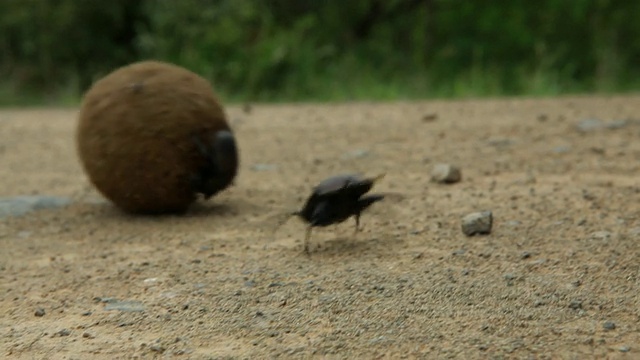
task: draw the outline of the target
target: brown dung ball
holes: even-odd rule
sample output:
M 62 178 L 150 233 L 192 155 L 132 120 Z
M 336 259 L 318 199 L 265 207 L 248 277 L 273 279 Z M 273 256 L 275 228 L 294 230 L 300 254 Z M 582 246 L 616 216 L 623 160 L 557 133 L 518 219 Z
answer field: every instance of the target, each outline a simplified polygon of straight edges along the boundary
M 81 163 L 91 182 L 104 196 L 126 212 L 150 214 L 184 213 L 201 193 L 206 199 L 230 186 L 237 173 L 238 153 L 234 136 L 227 122 L 223 108 L 217 99 L 209 82 L 192 72 L 175 65 L 154 61 L 143 61 L 119 68 L 94 83 L 83 98 L 76 135 L 77 149 Z

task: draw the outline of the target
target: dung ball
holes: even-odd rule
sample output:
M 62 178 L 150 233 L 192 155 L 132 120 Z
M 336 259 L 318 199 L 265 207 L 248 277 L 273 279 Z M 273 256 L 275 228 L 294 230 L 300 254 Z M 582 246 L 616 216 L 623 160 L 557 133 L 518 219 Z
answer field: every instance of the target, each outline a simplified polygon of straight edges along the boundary
M 126 212 L 148 214 L 183 213 L 201 195 L 207 199 L 230 186 L 237 174 L 238 154 L 235 137 L 228 124 L 225 112 L 210 83 L 195 73 L 176 65 L 155 61 L 143 61 L 119 68 L 95 82 L 83 96 L 76 133 L 77 150 L 81 164 L 90 181 L 102 195 Z

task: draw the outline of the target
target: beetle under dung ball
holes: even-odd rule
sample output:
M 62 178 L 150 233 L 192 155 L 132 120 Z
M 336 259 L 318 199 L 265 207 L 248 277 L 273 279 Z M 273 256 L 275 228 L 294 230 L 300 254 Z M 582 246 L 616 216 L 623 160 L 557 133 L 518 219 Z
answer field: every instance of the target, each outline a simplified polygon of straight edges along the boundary
M 126 212 L 144 214 L 184 213 L 201 193 L 207 199 L 231 185 L 237 174 L 238 162 L 238 148 L 223 107 L 209 82 L 197 74 L 176 65 L 155 61 L 142 61 L 119 68 L 95 82 L 83 97 L 76 133 L 77 149 L 81 163 L 90 181 L 102 195 Z
M 374 203 L 383 199 L 384 195 L 376 194 L 364 195 L 371 190 L 376 181 L 380 179 L 385 175 L 369 178 L 351 174 L 333 176 L 319 183 L 308 198 L 303 208 L 290 214 L 300 218 L 308 224 L 304 242 L 304 252 L 309 254 L 309 241 L 313 227 L 324 227 L 344 222 L 349 218 L 353 216 L 355 220 L 355 233 L 359 231 L 361 213 Z
M 193 141 L 204 160 L 196 173 L 191 175 L 191 183 L 193 191 L 202 194 L 206 200 L 232 183 L 237 171 L 238 163 L 237 149 L 235 139 L 232 133 L 226 130 L 223 130 L 216 133 L 214 139 L 209 141 L 204 141 L 197 135 L 193 135 Z

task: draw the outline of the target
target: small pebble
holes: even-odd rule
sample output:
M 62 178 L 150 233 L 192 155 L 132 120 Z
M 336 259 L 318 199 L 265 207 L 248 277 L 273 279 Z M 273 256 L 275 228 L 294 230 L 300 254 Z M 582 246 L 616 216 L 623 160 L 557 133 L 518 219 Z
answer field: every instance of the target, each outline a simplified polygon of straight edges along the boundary
M 37 317 L 43 317 L 45 314 L 45 310 L 43 308 L 40 308 L 36 309 L 34 316 L 35 315 Z
M 640 227 L 635 227 L 629 230 L 629 234 L 633 236 L 640 236 Z
M 96 337 L 92 334 L 88 332 L 84 332 L 82 335 L 83 338 L 87 338 L 92 339 Z
M 605 122 L 599 119 L 586 119 L 579 122 L 576 126 L 577 130 L 584 133 L 605 128 L 611 130 L 621 129 L 627 127 L 631 122 L 626 119 L 621 119 Z
M 630 121 L 626 119 L 617 119 L 619 120 L 615 120 L 608 122 L 605 126 L 606 128 L 611 130 L 620 129 L 625 127 L 630 124 Z
M 606 330 L 612 330 L 616 329 L 616 324 L 614 322 L 610 321 L 607 321 L 603 323 L 603 328 Z
M 563 146 L 557 146 L 552 149 L 552 152 L 558 154 L 562 154 L 567 153 L 571 151 L 571 146 L 565 145 L 561 145 Z
M 531 257 L 531 253 L 527 251 L 523 251 L 521 255 L 521 259 L 527 259 Z
M 370 155 L 370 151 L 365 149 L 357 149 L 346 153 L 341 157 L 344 159 L 357 159 L 366 157 Z
M 492 139 L 489 139 L 487 143 L 492 146 L 500 148 L 504 148 L 512 145 L 516 142 L 515 141 L 509 138 L 496 138 Z
M 607 231 L 597 231 L 590 234 L 591 239 L 598 240 L 610 240 L 613 234 L 611 232 Z
M 604 125 L 602 121 L 598 119 L 584 119 L 579 122 L 576 126 L 577 130 L 580 132 L 587 132 L 600 129 L 604 127 Z
M 492 229 L 493 216 L 491 211 L 484 211 L 482 212 L 478 212 L 472 213 L 467 215 L 462 218 L 462 232 L 468 236 L 472 236 L 478 234 L 490 234 Z
M 630 347 L 628 346 L 621 346 L 619 349 L 620 352 L 625 352 L 625 353 L 630 351 Z
M 461 172 L 459 168 L 453 165 L 449 164 L 437 164 L 432 167 L 431 173 L 431 181 L 436 183 L 449 184 L 456 183 L 461 181 Z
M 94 300 L 95 302 L 110 303 L 119 301 L 115 298 L 111 297 L 95 297 Z
M 161 345 L 155 344 L 156 345 L 151 345 L 149 348 L 151 351 L 160 353 L 164 353 L 166 349 Z
M 522 224 L 521 223 L 520 221 L 516 221 L 512 220 L 513 221 L 509 221 L 505 224 L 511 227 L 516 227 Z
M 253 164 L 252 166 L 251 164 L 251 169 L 255 171 L 269 171 L 277 169 L 277 165 L 269 164 Z
M 68 329 L 63 329 L 59 331 L 56 334 L 60 336 L 69 336 L 71 333 L 72 332 Z
M 572 301 L 571 302 L 569 305 L 569 309 L 570 308 L 575 310 L 582 309 L 582 301 L 576 300 Z
M 145 306 L 141 302 L 133 300 L 117 301 L 118 300 L 107 303 L 104 309 L 108 311 L 111 310 L 118 310 L 124 312 L 141 312 L 145 310 Z
M 436 121 L 438 117 L 438 114 L 436 113 L 429 113 L 422 116 L 422 122 L 426 122 L 424 123 Z

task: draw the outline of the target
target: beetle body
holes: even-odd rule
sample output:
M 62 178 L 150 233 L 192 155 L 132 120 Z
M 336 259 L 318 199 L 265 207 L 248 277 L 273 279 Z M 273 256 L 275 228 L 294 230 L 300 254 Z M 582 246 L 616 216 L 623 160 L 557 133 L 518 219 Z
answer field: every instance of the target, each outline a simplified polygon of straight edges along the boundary
M 304 245 L 304 252 L 309 254 L 309 241 L 312 229 L 316 227 L 324 227 L 344 222 L 353 215 L 356 225 L 355 232 L 359 231 L 361 213 L 375 202 L 382 200 L 385 196 L 376 194 L 364 195 L 371 190 L 376 181 L 382 177 L 368 178 L 361 177 L 357 175 L 348 174 L 334 176 L 324 180 L 316 186 L 302 209 L 293 213 L 308 224 Z

